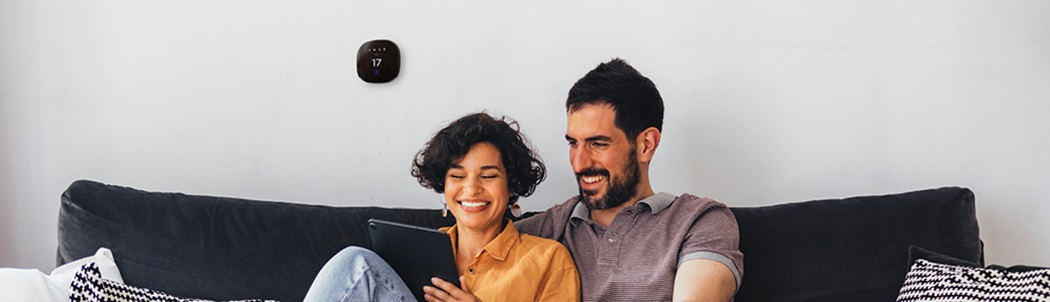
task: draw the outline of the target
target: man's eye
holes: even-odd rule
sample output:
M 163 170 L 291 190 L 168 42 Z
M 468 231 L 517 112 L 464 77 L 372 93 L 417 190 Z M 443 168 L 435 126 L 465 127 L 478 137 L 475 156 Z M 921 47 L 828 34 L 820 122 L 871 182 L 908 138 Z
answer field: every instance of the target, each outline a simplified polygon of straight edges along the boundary
M 569 141 L 568 144 L 568 146 L 573 147 L 577 145 L 577 142 L 575 141 Z
M 606 147 L 610 145 L 608 143 L 600 142 L 594 142 L 591 144 L 595 147 Z

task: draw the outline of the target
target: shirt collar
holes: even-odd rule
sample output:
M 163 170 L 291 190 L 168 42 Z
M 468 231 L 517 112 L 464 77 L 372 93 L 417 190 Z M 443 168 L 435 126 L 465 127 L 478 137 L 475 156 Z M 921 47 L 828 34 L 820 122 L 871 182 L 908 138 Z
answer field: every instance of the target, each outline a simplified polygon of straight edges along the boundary
M 491 257 L 499 261 L 504 261 L 515 244 L 517 244 L 520 240 L 520 233 L 509 219 L 505 219 L 505 223 L 506 225 L 501 233 L 484 247 L 483 252 Z M 451 228 L 441 228 L 448 233 L 453 243 L 453 249 L 455 250 L 455 244 L 457 241 L 457 235 L 458 225 L 453 225 Z
M 660 192 L 641 200 L 635 205 L 639 207 L 644 206 L 648 208 L 653 215 L 657 214 L 670 206 L 677 197 L 665 192 Z M 570 217 L 570 222 L 573 223 L 573 226 L 577 226 L 579 221 L 585 221 L 590 219 L 590 211 L 582 201 L 577 196 L 577 202 Z

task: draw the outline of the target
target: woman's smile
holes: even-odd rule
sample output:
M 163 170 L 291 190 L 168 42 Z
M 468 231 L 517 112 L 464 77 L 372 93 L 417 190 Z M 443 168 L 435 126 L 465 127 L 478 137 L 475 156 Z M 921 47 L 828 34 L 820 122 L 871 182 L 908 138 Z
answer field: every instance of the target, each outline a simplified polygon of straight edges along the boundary
M 457 201 L 462 208 L 464 212 L 472 213 L 483 212 L 488 209 L 491 202 L 485 201 L 466 201 L 460 200 L 462 201 Z

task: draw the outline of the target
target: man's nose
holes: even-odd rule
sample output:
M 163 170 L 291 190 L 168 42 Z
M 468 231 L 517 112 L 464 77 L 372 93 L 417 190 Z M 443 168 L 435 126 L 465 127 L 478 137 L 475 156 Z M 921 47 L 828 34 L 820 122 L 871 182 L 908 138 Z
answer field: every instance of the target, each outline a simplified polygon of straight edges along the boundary
M 591 153 L 585 148 L 579 148 L 570 153 L 570 163 L 576 173 L 580 172 L 590 167 L 593 163 L 591 157 Z

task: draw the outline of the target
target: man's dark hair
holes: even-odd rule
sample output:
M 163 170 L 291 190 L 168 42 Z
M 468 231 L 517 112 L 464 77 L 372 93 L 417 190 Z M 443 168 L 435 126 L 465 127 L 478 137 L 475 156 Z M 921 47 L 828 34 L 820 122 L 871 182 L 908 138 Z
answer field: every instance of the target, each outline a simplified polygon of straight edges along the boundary
M 443 193 L 447 171 L 461 160 L 475 144 L 485 142 L 491 143 L 499 150 L 502 163 L 506 171 L 508 186 L 512 195 L 507 204 L 515 204 L 519 196 L 530 196 L 538 184 L 544 180 L 546 171 L 543 162 L 530 146 L 528 141 L 518 129 L 518 124 L 514 121 L 507 122 L 505 118 L 496 119 L 484 112 L 466 115 L 453 122 L 435 134 L 415 156 L 411 173 L 423 187 L 432 189 L 438 193 Z
M 662 99 L 654 83 L 636 70 L 622 59 L 616 58 L 599 65 L 577 81 L 570 90 L 566 103 L 567 112 L 572 112 L 585 105 L 594 104 L 608 104 L 615 110 L 615 125 L 628 136 L 631 142 L 643 131 L 649 127 L 654 127 L 662 131 L 662 123 L 664 112 L 664 107 Z

